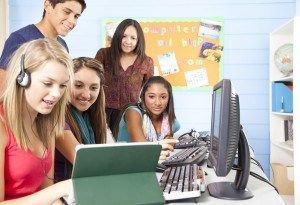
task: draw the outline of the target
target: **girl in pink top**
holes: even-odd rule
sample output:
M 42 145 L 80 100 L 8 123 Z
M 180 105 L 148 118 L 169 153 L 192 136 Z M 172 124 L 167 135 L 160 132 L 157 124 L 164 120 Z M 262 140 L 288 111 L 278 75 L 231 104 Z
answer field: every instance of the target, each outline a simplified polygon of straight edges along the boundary
M 60 182 L 53 185 L 53 165 L 55 138 L 63 133 L 65 110 L 68 97 L 66 90 L 73 77 L 73 67 L 71 58 L 64 48 L 55 40 L 44 38 L 45 39 L 34 40 L 24 44 L 18 49 L 12 57 L 9 64 L 3 93 L 0 99 L 0 204 L 18 204 L 35 205 L 62 204 L 60 198 L 68 194 L 72 185 L 70 180 Z

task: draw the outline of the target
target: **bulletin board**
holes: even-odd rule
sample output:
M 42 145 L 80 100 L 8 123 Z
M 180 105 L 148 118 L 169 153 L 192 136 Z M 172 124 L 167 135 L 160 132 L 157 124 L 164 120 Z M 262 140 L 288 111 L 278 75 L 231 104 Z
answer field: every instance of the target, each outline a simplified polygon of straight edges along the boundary
M 172 84 L 173 88 L 183 90 L 189 89 L 196 90 L 211 90 L 213 85 L 220 81 L 223 75 L 222 69 L 223 55 L 223 20 L 219 18 L 193 19 L 176 19 L 136 19 L 140 24 L 144 32 L 146 44 L 146 54 L 154 60 L 155 75 L 160 75 L 167 79 Z M 107 45 L 107 40 L 112 36 L 117 25 L 123 19 L 107 19 L 102 23 L 103 27 L 102 31 L 105 31 L 103 39 L 103 46 Z

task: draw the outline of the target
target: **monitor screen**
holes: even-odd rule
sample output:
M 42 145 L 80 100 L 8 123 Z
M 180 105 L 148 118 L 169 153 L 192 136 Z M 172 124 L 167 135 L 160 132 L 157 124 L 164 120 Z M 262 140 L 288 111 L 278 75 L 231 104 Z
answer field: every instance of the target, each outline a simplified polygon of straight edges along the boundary
M 250 157 L 248 144 L 240 124 L 240 119 L 239 96 L 233 91 L 230 79 L 224 79 L 216 84 L 213 89 L 212 100 L 211 136 L 211 143 L 209 157 L 208 159 L 217 176 L 226 176 L 231 170 L 235 159 L 238 158 L 239 171 L 236 172 L 236 178 L 234 183 L 228 182 L 217 182 L 208 185 L 208 189 L 210 194 L 215 197 L 225 199 L 245 199 L 253 197 L 250 191 L 246 190 L 246 187 L 250 171 Z

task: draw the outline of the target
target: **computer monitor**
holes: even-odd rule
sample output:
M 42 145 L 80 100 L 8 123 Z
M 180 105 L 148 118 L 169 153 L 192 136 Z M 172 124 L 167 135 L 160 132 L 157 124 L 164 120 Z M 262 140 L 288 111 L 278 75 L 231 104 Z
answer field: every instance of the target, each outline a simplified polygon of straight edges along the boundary
M 217 176 L 226 176 L 231 170 L 237 155 L 238 157 L 236 176 L 234 182 L 217 182 L 208 184 L 208 190 L 211 196 L 218 198 L 235 200 L 248 199 L 253 197 L 252 193 L 246 188 L 248 181 L 250 170 L 250 157 L 248 144 L 244 133 L 240 124 L 240 119 L 239 96 L 232 90 L 231 81 L 227 79 L 224 79 L 216 84 L 213 89 L 212 100 L 211 134 L 211 143 L 208 161 L 214 169 Z

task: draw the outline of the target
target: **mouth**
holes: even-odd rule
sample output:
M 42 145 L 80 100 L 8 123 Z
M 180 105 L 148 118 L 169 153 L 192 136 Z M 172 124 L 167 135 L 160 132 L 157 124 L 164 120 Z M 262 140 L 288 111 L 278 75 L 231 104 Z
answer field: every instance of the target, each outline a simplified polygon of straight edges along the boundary
M 43 101 L 49 109 L 49 107 L 53 107 L 55 105 L 56 101 L 47 100 L 43 100 Z
M 84 105 L 88 104 L 89 102 L 89 100 L 84 99 L 86 100 L 80 99 L 78 99 L 79 104 Z
M 69 32 L 74 28 L 72 26 L 62 23 L 62 24 L 67 32 Z

